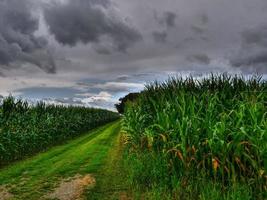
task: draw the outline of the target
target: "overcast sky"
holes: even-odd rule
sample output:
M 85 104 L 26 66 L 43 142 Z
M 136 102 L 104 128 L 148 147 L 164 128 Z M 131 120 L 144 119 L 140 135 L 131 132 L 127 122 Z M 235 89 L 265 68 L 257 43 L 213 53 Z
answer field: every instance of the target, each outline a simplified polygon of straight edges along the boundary
M 156 80 L 163 80 L 172 74 L 200 76 L 212 72 L 221 72 L 249 74 L 258 73 L 267 76 L 267 0 L 261 0 L 118 0 L 0 0 L 0 98 L 10 94 L 35 101 L 42 100 L 53 103 L 82 105 L 109 108 L 113 108 L 113 104 L 122 96 L 128 93 L 143 90 L 144 84 Z

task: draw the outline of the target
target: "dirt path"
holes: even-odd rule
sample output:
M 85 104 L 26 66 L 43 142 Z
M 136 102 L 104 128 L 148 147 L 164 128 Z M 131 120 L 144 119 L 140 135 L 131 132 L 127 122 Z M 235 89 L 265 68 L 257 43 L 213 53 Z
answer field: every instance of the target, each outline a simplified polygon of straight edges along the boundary
M 6 168 L 0 170 L 0 200 L 25 200 L 54 199 L 64 200 L 81 199 L 87 198 L 84 194 L 85 191 L 95 186 L 97 179 L 95 178 L 105 163 L 110 152 L 117 140 L 120 129 L 120 122 L 116 122 L 99 128 L 69 143 L 52 149 L 47 152 L 38 155 L 32 158 L 12 165 Z

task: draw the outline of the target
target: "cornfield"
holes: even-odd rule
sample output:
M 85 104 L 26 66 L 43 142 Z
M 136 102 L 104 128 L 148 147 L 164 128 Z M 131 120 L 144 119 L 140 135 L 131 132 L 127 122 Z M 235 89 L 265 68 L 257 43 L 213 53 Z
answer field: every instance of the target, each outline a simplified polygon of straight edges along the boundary
M 132 102 L 128 102 L 123 122 L 123 126 L 126 133 L 128 143 L 132 152 L 138 152 L 141 154 L 145 151 L 152 152 L 160 157 L 164 157 L 168 164 L 169 175 L 179 177 L 195 177 L 203 175 L 213 181 L 217 181 L 225 185 L 241 182 L 245 183 L 261 191 L 266 190 L 267 182 L 267 83 L 258 76 L 253 77 L 248 80 L 241 76 L 215 75 L 210 75 L 210 77 L 199 80 L 189 77 L 184 79 L 179 77 L 171 78 L 165 82 L 155 82 L 147 86 L 136 101 Z
M 96 127 L 115 120 L 119 118 L 118 114 L 107 110 L 89 108 L 79 107 L 67 107 L 51 105 L 46 105 L 41 102 L 34 106 L 30 106 L 26 101 L 16 100 L 12 97 L 5 98 L 0 106 L 0 167 L 10 162 L 18 160 L 32 155 L 38 152 L 41 152 L 54 145 L 62 143 L 69 139 L 73 138 L 87 131 Z

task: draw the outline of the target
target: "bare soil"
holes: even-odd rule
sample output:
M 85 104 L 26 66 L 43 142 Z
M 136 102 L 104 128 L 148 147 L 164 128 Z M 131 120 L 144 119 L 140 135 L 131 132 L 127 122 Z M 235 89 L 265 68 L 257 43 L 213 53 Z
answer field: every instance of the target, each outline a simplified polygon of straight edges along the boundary
M 4 186 L 0 186 L 0 200 L 8 200 L 12 198 L 14 196 L 12 194 L 8 192 L 8 189 Z
M 69 200 L 82 200 L 83 198 L 84 191 L 89 187 L 93 187 L 94 186 L 96 182 L 94 177 L 92 175 L 88 175 L 82 176 L 78 174 L 78 175 L 68 179 L 64 179 L 54 191 L 54 192 L 51 193 L 45 196 L 45 199 L 50 199 Z

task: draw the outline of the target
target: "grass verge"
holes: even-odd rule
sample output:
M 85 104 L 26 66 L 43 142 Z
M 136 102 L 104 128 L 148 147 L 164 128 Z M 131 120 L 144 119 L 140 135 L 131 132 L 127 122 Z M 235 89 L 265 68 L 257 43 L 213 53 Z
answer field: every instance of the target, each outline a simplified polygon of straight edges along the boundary
M 124 200 L 131 199 L 132 193 L 130 190 L 127 171 L 124 164 L 124 156 L 123 158 L 124 151 L 124 147 L 122 141 L 122 135 L 120 134 L 113 142 L 112 147 L 108 154 L 105 164 L 99 171 L 96 175 L 96 179 L 97 181 L 95 187 L 87 191 L 87 200 L 113 200 L 122 199 Z
M 58 186 L 61 180 L 66 178 L 75 176 L 77 174 L 83 175 L 96 173 L 103 164 L 104 161 L 108 154 L 110 148 L 120 129 L 120 122 L 114 122 L 89 132 L 90 134 L 85 135 L 64 145 L 53 148 L 49 151 L 38 155 L 32 158 L 16 163 L 11 166 L 4 168 L 0 170 L 0 186 L 7 188 L 8 192 L 12 195 L 11 199 L 22 200 L 38 200 Z

